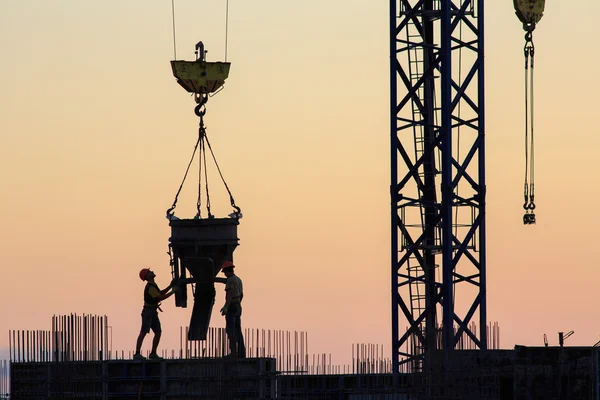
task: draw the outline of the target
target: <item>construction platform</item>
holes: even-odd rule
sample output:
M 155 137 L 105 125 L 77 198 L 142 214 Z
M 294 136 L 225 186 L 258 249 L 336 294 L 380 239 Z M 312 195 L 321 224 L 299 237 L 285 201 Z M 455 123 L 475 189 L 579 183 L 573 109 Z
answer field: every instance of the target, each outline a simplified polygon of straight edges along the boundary
M 127 360 L 13 363 L 11 363 L 11 399 L 65 399 L 90 398 L 102 400 L 135 398 L 153 400 L 180 400 L 200 398 L 209 399 L 274 399 L 276 373 L 275 360 L 271 358 L 251 358 L 236 360 L 225 358 L 203 358 L 199 359 L 174 359 L 137 361 Z
M 334 399 L 338 400 L 475 399 L 523 400 L 528 399 L 561 400 L 580 400 L 597 399 L 600 395 L 600 350 L 594 347 L 532 347 L 516 346 L 514 350 L 455 350 L 450 358 L 442 351 L 431 352 L 427 370 L 419 373 L 387 374 L 310 374 L 300 371 L 282 373 L 278 371 L 276 358 L 251 358 L 234 360 L 226 358 L 170 359 L 154 361 L 110 360 L 97 361 L 12 362 L 10 366 L 11 400 L 26 399 L 66 399 L 89 398 L 102 400 L 117 399 L 216 399 Z
M 45 400 L 82 398 L 103 400 L 120 399 L 176 400 L 199 399 L 355 399 L 383 399 L 396 400 L 405 399 L 409 385 L 407 374 L 396 375 L 388 374 L 305 375 L 301 374 L 284 375 L 277 372 L 274 358 L 251 358 L 232 360 L 226 358 L 204 359 L 168 359 L 157 361 L 132 361 L 128 360 L 57 362 L 11 363 L 11 399 Z M 372 397 L 377 394 L 385 397 Z

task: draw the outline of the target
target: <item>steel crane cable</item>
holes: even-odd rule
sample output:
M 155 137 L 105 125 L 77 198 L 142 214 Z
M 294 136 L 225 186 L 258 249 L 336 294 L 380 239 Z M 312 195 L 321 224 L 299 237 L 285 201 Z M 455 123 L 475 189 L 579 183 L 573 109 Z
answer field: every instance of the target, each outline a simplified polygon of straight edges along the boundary
M 181 191 L 187 177 L 190 168 L 193 161 L 195 157 L 196 152 L 201 143 L 202 135 L 203 121 L 203 117 L 206 111 L 205 105 L 208 99 L 207 96 L 196 95 L 195 99 L 198 105 L 194 109 L 195 114 L 200 117 L 200 125 L 199 136 L 197 141 L 191 158 L 189 162 L 185 173 L 183 179 L 177 192 L 172 206 L 168 209 L 166 213 L 167 219 L 171 219 L 174 210 L 175 210 L 179 195 Z M 197 207 L 199 210 L 200 204 L 199 206 L 200 199 L 198 199 L 197 203 Z
M 529 187 L 528 183 L 529 161 L 529 153 L 528 149 L 529 143 L 529 95 L 529 83 L 528 85 L 529 77 L 529 52 L 527 42 L 524 48 L 525 64 L 524 79 L 525 89 L 524 93 L 525 93 L 524 101 L 525 105 L 525 165 L 524 188 L 524 202 L 523 207 L 526 211 L 529 200 Z
M 235 211 L 234 215 L 238 218 L 241 216 L 241 209 L 237 206 L 227 183 L 225 180 L 208 139 L 203 119 L 206 111 L 203 107 L 206 102 L 206 97 L 203 102 L 201 100 L 195 110 L 196 115 L 200 117 L 198 139 L 195 145 L 193 153 L 185 172 L 183 179 L 177 192 L 172 206 L 167 211 L 167 219 L 171 219 L 177 204 L 178 198 L 186 179 L 194 159 L 197 151 L 199 154 L 198 191 L 198 195 L 196 205 L 197 213 L 195 218 L 201 218 L 202 176 L 204 175 L 205 190 L 207 206 L 208 218 L 214 218 L 211 212 L 210 194 L 209 190 L 206 148 L 207 145 L 220 177 L 226 189 L 229 196 L 231 205 Z
M 535 50 L 531 30 L 525 34 L 526 43 L 524 47 L 525 65 L 525 168 L 524 191 L 524 202 L 523 207 L 526 213 L 523 218 L 524 224 L 531 224 L 535 223 L 535 218 L 534 211 L 536 207 L 534 201 L 535 197 L 534 190 L 535 165 L 534 160 L 534 87 L 534 58 Z
M 531 56 L 530 61 L 530 103 L 531 109 L 530 113 L 531 117 L 530 125 L 531 129 L 530 134 L 530 188 L 529 192 L 530 198 L 530 202 L 528 207 L 531 211 L 535 210 L 534 197 L 535 160 L 534 159 L 535 152 L 534 141 L 534 72 L 534 56 L 535 50 L 534 45 L 532 40 L 530 52 Z
M 239 216 L 241 214 L 241 210 L 236 204 L 230 189 L 227 183 L 224 178 L 211 146 L 210 142 L 208 138 L 205 133 L 204 138 L 205 142 L 208 147 L 216 167 L 218 172 L 230 198 L 230 202 L 231 206 L 235 209 L 236 213 L 235 214 Z
M 225 28 L 225 62 L 227 62 L 228 46 L 228 40 L 229 20 L 229 0 L 227 0 L 226 3 L 226 9 Z
M 208 182 L 208 171 L 206 163 L 205 144 L 205 137 L 206 133 L 203 118 L 204 113 L 200 114 L 199 133 L 199 138 L 200 146 L 199 144 L 198 180 L 198 195 L 196 205 L 197 212 L 195 216 L 196 219 L 201 218 L 202 192 L 202 188 L 203 176 L 204 174 L 205 190 L 207 201 L 207 206 L 208 218 L 214 218 L 210 210 L 210 202 Z
M 536 207 L 534 202 L 535 198 L 534 190 L 535 166 L 534 153 L 535 155 L 534 142 L 534 59 L 535 50 L 532 35 L 537 23 L 541 20 L 544 10 L 545 0 L 513 0 L 516 14 L 522 24 L 525 31 L 525 44 L 524 48 L 525 62 L 525 155 L 525 167 L 524 200 L 523 208 L 526 210 L 523 219 L 524 224 L 536 224 L 534 211 Z
M 192 156 L 189 162 L 185 173 L 182 181 L 179 188 L 176 193 L 174 201 L 171 207 L 167 210 L 166 215 L 168 220 L 172 216 L 177 204 L 178 198 L 188 174 L 190 168 L 193 161 L 195 157 L 196 151 L 197 151 L 200 144 L 200 138 L 198 138 L 197 142 L 196 142 Z
M 206 154 L 205 150 L 206 146 L 205 143 L 206 133 L 203 122 L 203 118 L 201 116 L 201 143 L 200 148 L 199 171 L 198 201 L 197 204 L 197 213 L 196 217 L 200 219 L 200 211 L 202 184 L 201 186 L 202 178 L 202 165 L 204 168 L 204 176 L 206 199 L 206 203 L 208 218 L 212 218 L 214 217 L 211 212 L 211 207 L 209 190 L 208 175 L 208 170 L 206 162 Z
M 205 132 L 204 127 L 203 118 L 203 114 L 200 115 L 199 132 L 199 138 L 200 144 L 198 168 L 198 195 L 196 205 L 197 212 L 195 218 L 201 218 L 201 203 L 202 181 L 202 176 L 203 172 L 202 165 L 204 150 L 204 141 L 203 137 Z M 206 165 L 204 165 L 204 173 L 206 177 Z M 209 211 L 209 218 L 210 216 L 210 209 Z M 207 181 L 207 177 L 205 180 Z
M 205 190 L 207 201 L 207 210 L 209 218 L 213 218 L 210 209 L 210 199 L 206 161 L 206 146 L 208 146 L 211 155 L 220 177 L 226 189 L 230 199 L 230 203 L 236 212 L 234 213 L 238 218 L 241 214 L 241 210 L 235 203 L 235 201 L 227 183 L 225 180 L 209 141 L 203 121 L 203 118 L 206 112 L 206 104 L 208 100 L 208 96 L 199 96 L 196 100 L 198 104 L 195 109 L 195 113 L 200 119 L 200 124 L 199 139 L 201 143 L 200 146 L 200 169 L 203 162 L 204 166 L 205 184 Z M 199 185 L 197 205 L 197 217 L 200 218 L 201 186 L 201 175 L 199 178 Z

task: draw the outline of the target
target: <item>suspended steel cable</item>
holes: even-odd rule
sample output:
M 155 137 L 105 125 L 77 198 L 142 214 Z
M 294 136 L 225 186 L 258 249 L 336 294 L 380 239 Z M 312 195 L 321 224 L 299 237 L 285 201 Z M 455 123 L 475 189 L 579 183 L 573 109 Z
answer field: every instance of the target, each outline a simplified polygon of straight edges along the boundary
M 178 197 L 181 191 L 188 174 L 190 168 L 195 157 L 196 152 L 198 149 L 200 142 L 200 137 L 196 142 L 192 156 L 189 162 L 185 173 L 183 179 L 177 192 L 173 203 L 171 207 L 171 208 L 168 209 L 166 214 L 168 219 L 172 216 L 178 200 Z
M 176 54 L 176 43 L 175 24 L 175 11 L 174 0 L 172 0 L 172 26 L 173 38 L 173 42 L 174 60 L 176 60 L 177 59 Z
M 208 175 L 207 170 L 205 146 L 206 136 L 204 131 L 204 134 L 202 144 L 202 157 L 204 165 L 205 185 L 206 200 L 206 204 L 208 216 L 208 218 L 213 218 L 211 211 L 210 195 L 209 190 Z
M 528 57 L 529 53 L 526 45 L 524 50 L 525 58 L 524 82 L 525 88 L 524 93 L 525 115 L 525 134 L 524 138 L 525 152 L 525 161 L 524 184 L 524 209 L 527 210 L 527 206 L 529 201 L 529 188 L 528 184 L 529 164 L 529 92 L 529 87 L 528 83 L 529 71 L 528 67 L 529 63 Z
M 198 153 L 198 191 L 196 205 L 197 212 L 195 218 L 201 218 L 202 194 L 203 188 L 206 198 L 206 206 L 208 218 L 215 218 L 211 211 L 210 191 L 209 189 L 206 147 L 208 146 L 209 151 L 222 181 L 228 193 L 231 205 L 234 209 L 233 217 L 237 218 L 241 218 L 241 209 L 236 205 L 231 191 L 223 175 L 207 136 L 203 119 L 206 112 L 205 106 L 207 98 L 202 96 L 198 101 L 198 105 L 195 110 L 196 115 L 200 118 L 198 138 L 191 158 L 186 169 L 183 179 L 177 192 L 172 206 L 167 211 L 167 219 L 173 218 L 173 212 L 176 207 L 179 195 L 182 189 L 197 151 Z M 204 189 L 202 184 L 204 180 Z
M 204 132 L 203 119 L 204 118 L 200 118 L 199 139 L 200 143 L 200 147 L 198 167 L 198 193 L 196 205 L 197 213 L 195 218 L 201 218 L 201 202 L 202 180 L 202 156 L 204 152 L 203 147 L 204 149 L 203 130 Z
M 532 212 L 535 208 L 534 199 L 535 168 L 535 157 L 534 134 L 534 65 L 534 56 L 535 50 L 532 39 L 531 44 L 531 60 L 530 69 L 531 73 L 530 78 L 530 99 L 531 111 L 530 113 L 531 117 L 530 128 L 531 126 L 530 135 L 530 188 L 529 192 L 530 198 L 530 203 L 529 208 Z
M 226 15 L 225 28 L 226 26 L 225 33 L 225 55 L 224 59 L 226 63 L 227 61 L 228 47 L 228 37 L 229 17 L 229 0 L 227 0 L 226 3 Z
M 524 49 L 525 63 L 525 168 L 524 191 L 524 202 L 523 207 L 525 211 L 523 218 L 523 222 L 527 225 L 535 223 L 534 183 L 535 170 L 534 155 L 534 93 L 533 88 L 534 66 L 534 57 L 535 51 L 531 32 L 527 32 L 525 36 L 526 42 Z
M 524 191 L 524 202 L 523 207 L 525 211 L 523 218 L 523 223 L 527 225 L 536 223 L 534 211 L 536 207 L 534 202 L 535 198 L 534 190 L 535 182 L 535 176 L 534 121 L 534 59 L 535 51 L 532 34 L 543 15 L 545 4 L 545 0 L 514 0 L 514 4 L 516 15 L 522 23 L 525 31 L 525 44 L 524 48 L 525 62 L 525 168 Z
M 241 210 L 236 204 L 232 194 L 224 178 L 220 168 L 213 151 L 207 136 L 205 135 L 206 144 L 207 144 L 218 172 L 227 191 L 230 197 L 230 202 L 231 206 L 235 209 L 237 214 L 241 214 Z

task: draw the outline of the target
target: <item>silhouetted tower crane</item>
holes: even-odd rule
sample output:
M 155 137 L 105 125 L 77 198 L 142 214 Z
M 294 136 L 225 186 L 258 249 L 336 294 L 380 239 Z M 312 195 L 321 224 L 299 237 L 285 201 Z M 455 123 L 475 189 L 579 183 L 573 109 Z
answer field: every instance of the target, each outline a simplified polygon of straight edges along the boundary
M 466 337 L 482 350 L 487 348 L 486 320 L 485 152 L 484 61 L 484 0 L 390 0 L 391 137 L 392 295 L 392 345 L 394 370 L 420 370 L 429 350 L 440 349 L 451 352 L 462 338 Z
M 394 371 L 398 372 L 404 363 L 407 370 L 421 370 L 429 350 L 442 349 L 449 354 L 465 335 L 478 348 L 487 349 L 486 314 L 485 156 L 484 0 L 390 0 L 391 141 L 392 285 L 392 342 Z M 513 0 L 516 13 L 525 31 L 525 147 L 524 224 L 535 224 L 534 181 L 534 142 L 533 85 L 534 49 L 532 33 L 543 15 L 546 0 Z

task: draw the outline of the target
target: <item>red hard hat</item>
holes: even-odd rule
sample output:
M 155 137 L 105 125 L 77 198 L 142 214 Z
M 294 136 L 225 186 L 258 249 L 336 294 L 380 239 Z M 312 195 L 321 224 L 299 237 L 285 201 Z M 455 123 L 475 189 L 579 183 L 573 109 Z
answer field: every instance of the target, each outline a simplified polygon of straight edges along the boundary
M 226 268 L 235 268 L 235 265 L 230 261 L 227 261 L 223 262 L 222 266 L 222 270 Z
M 139 276 L 142 281 L 144 281 L 146 277 L 146 276 L 150 270 L 149 268 L 144 268 L 139 272 Z

